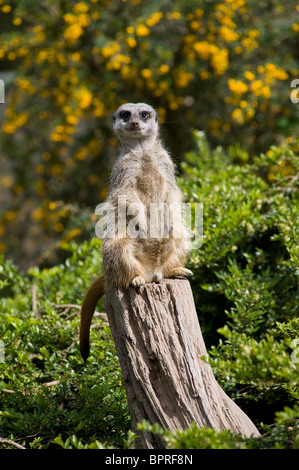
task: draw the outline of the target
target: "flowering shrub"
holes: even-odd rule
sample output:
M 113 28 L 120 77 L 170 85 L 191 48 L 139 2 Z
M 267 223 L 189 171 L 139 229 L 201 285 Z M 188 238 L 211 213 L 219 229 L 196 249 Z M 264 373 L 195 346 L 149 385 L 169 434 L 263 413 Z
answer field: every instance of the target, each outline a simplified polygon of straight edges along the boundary
M 106 183 L 115 144 L 111 131 L 111 113 L 124 101 L 146 101 L 158 109 L 166 141 L 176 158 L 180 159 L 192 146 L 192 128 L 204 129 L 211 143 L 226 145 L 238 141 L 246 151 L 264 150 L 284 135 L 291 136 L 298 121 L 298 109 L 289 98 L 291 80 L 298 76 L 298 37 L 299 25 L 295 20 L 299 7 L 297 0 L 282 2 L 276 0 L 270 3 L 241 0 L 168 2 L 154 0 L 149 5 L 137 0 L 73 0 L 45 2 L 1 0 L 0 9 L 3 20 L 11 27 L 0 35 L 0 68 L 11 71 L 6 81 L 6 101 L 1 129 L 1 176 L 0 251 L 13 255 L 17 251 L 25 267 L 34 260 L 53 262 L 57 259 L 45 255 L 53 240 L 63 243 L 68 239 L 90 236 L 90 219 L 80 215 L 80 206 L 94 207 L 106 195 Z

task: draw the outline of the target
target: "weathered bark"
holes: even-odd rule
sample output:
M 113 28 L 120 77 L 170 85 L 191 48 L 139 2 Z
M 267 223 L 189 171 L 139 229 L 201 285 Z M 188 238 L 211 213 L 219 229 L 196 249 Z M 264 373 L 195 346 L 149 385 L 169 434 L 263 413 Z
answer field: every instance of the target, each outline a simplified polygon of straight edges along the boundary
M 200 427 L 208 427 L 217 430 L 227 429 L 244 436 L 259 435 L 258 431 L 246 414 L 225 394 L 216 381 L 210 365 L 199 357 L 207 355 L 205 344 L 201 333 L 189 281 L 185 279 L 167 279 L 158 284 L 150 283 L 139 289 L 132 287 L 125 290 L 115 289 L 106 294 L 106 306 L 109 321 L 125 383 L 128 404 L 133 428 L 144 419 L 152 423 L 159 423 L 163 428 L 173 430 L 188 428 L 193 421 Z M 163 448 L 162 439 L 143 432 L 138 441 L 138 448 Z

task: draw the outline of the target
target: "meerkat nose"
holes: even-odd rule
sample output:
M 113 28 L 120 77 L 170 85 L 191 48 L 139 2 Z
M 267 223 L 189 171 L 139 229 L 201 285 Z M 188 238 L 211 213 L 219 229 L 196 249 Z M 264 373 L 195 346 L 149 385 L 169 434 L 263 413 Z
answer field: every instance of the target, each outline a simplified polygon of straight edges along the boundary
M 131 127 L 137 127 L 135 128 L 139 127 L 139 122 L 137 121 L 132 121 L 131 125 L 133 126 Z

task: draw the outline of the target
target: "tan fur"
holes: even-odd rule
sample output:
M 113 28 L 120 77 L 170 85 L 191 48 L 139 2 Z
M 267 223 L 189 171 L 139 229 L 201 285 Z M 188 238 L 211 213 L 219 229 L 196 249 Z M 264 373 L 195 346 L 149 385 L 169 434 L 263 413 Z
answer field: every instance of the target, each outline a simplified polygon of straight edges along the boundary
M 130 285 L 137 286 L 143 285 L 147 282 L 158 282 L 164 278 L 189 275 L 193 273 L 184 267 L 189 247 L 187 233 L 182 222 L 181 210 L 182 196 L 175 180 L 175 171 L 173 163 L 166 150 L 162 147 L 159 137 L 157 115 L 154 109 L 148 105 L 141 103 L 136 104 L 128 103 L 121 106 L 114 115 L 114 131 L 119 141 L 119 156 L 111 172 L 109 193 L 106 202 L 115 208 L 116 218 L 116 236 L 112 238 L 104 237 L 102 245 L 102 252 L 104 275 L 94 281 L 83 301 L 81 312 L 80 347 L 82 356 L 86 360 L 89 354 L 89 332 L 91 320 L 97 303 L 106 290 L 117 287 L 126 288 Z M 117 234 L 118 226 L 117 221 L 119 196 L 125 196 L 126 209 L 136 203 L 145 208 L 145 217 L 140 219 L 138 228 L 144 229 L 139 238 L 133 238 L 128 233 L 124 239 Z M 157 231 L 158 235 L 154 239 L 149 232 L 151 209 L 151 203 L 162 204 L 172 208 L 169 219 L 170 223 L 166 224 L 160 212 L 154 222 L 154 227 L 165 227 L 167 238 Z M 173 233 L 174 227 L 179 228 L 180 236 Z M 137 214 L 127 217 L 127 224 Z

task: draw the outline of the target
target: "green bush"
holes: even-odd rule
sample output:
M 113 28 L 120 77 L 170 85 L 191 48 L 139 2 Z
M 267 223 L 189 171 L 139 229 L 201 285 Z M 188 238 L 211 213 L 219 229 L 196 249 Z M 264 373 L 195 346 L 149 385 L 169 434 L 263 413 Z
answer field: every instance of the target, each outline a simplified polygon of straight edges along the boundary
M 293 407 L 298 399 L 298 362 L 291 359 L 292 349 L 296 349 L 299 343 L 298 236 L 299 232 L 298 173 L 299 163 L 297 142 L 281 148 L 272 147 L 266 155 L 261 155 L 251 163 L 247 162 L 247 155 L 234 147 L 225 152 L 219 148 L 211 152 L 203 134 L 197 134 L 198 152 L 190 154 L 184 169 L 188 176 L 180 181 L 189 201 L 204 203 L 204 223 L 202 248 L 192 251 L 189 266 L 195 273 L 191 281 L 204 338 L 210 349 L 209 359 L 219 383 L 253 419 L 269 424 L 274 422 L 275 414 L 285 406 Z
M 195 428 L 174 434 L 143 422 L 139 428 L 162 433 L 169 448 L 298 448 L 298 355 L 299 333 L 298 248 L 298 141 L 280 148 L 274 147 L 250 163 L 247 153 L 238 148 L 210 150 L 204 135 L 196 132 L 197 150 L 189 154 L 183 166 L 184 175 L 179 182 L 188 202 L 203 202 L 203 245 L 191 252 L 189 266 L 194 272 L 191 282 L 199 319 L 209 354 L 205 359 L 211 363 L 218 382 L 259 427 L 261 438 L 243 439 L 230 433 Z M 78 309 L 56 305 L 80 304 L 87 287 L 101 269 L 100 242 L 94 238 L 90 243 L 64 245 L 68 258 L 65 263 L 48 269 L 33 268 L 25 276 L 8 260 L 0 258 L 0 339 L 4 342 L 5 361 L 0 364 L 0 435 L 27 447 L 102 448 L 131 446 L 135 436 L 129 432 L 130 424 L 121 374 L 109 328 L 99 319 L 97 327 L 92 329 L 92 353 L 87 365 L 83 366 L 78 349 Z
M 1 258 L 1 271 L 2 283 L 10 282 L 2 291 L 0 302 L 0 337 L 4 344 L 4 362 L 0 364 L 0 436 L 17 442 L 28 448 L 45 448 L 53 446 L 53 439 L 72 439 L 73 434 L 86 445 L 91 441 L 100 439 L 102 446 L 121 446 L 126 434 L 129 422 L 121 374 L 109 328 L 100 318 L 97 329 L 92 331 L 93 347 L 92 356 L 85 367 L 78 351 L 78 334 L 79 320 L 78 309 L 67 306 L 81 302 L 84 293 L 91 277 L 99 267 L 99 244 L 96 239 L 90 244 L 72 246 L 73 254 L 65 264 L 41 271 L 36 268 L 31 270 L 28 277 L 21 276 L 13 265 Z M 32 285 L 36 286 L 37 309 L 32 308 Z M 66 306 L 58 308 L 58 304 Z

